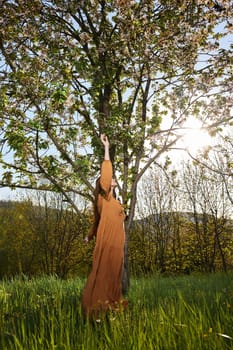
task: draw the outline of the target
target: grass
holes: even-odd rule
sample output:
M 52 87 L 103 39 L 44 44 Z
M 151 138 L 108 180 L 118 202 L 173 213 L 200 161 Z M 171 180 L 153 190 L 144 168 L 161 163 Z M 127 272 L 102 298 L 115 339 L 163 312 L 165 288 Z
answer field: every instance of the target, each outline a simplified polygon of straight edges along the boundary
M 129 301 L 128 311 L 112 315 L 99 323 L 86 322 L 82 317 L 80 306 L 80 298 L 84 280 L 76 279 L 65 281 L 52 277 L 45 277 L 38 279 L 18 279 L 0 282 L 0 350 L 95 350 L 99 349 L 116 350 L 153 350 L 176 350 L 233 349 L 233 273 L 192 276 L 172 277 L 161 278 L 157 276 L 144 278 L 132 279 L 128 297 Z

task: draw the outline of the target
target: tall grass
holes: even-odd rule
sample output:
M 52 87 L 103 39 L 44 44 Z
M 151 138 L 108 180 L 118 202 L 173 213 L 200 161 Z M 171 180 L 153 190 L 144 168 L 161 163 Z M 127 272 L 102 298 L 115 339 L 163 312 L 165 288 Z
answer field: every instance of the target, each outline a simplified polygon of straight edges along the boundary
M 83 320 L 80 305 L 81 292 L 84 281 L 80 279 L 64 281 L 51 276 L 38 279 L 18 279 L 0 282 L 0 350 L 7 350 L 90 350 L 103 349 L 140 350 L 160 349 L 176 350 L 233 349 L 233 274 L 213 274 L 209 275 L 174 277 L 164 278 L 157 276 L 146 278 L 132 279 L 129 295 L 129 306 L 127 311 L 110 315 L 99 323 Z

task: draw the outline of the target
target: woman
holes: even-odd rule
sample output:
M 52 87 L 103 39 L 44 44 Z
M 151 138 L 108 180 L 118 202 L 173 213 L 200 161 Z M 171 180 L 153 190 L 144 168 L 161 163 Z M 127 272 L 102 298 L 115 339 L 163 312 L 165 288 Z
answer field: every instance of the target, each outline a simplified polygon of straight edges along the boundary
M 101 166 L 101 177 L 96 181 L 94 208 L 95 221 L 87 240 L 89 240 L 96 236 L 96 242 L 93 255 L 93 259 L 92 270 L 87 280 L 86 286 L 83 291 L 82 302 L 82 308 L 85 316 L 90 316 L 99 317 L 101 313 L 109 310 L 113 310 L 126 305 L 122 300 L 122 288 L 121 281 L 122 277 L 123 259 L 124 244 L 125 240 L 124 223 L 125 216 L 123 208 L 119 202 L 115 199 L 114 190 L 116 186 L 116 182 L 112 177 L 112 165 L 109 154 L 109 142 L 107 136 L 101 134 L 101 140 L 104 146 L 104 159 Z

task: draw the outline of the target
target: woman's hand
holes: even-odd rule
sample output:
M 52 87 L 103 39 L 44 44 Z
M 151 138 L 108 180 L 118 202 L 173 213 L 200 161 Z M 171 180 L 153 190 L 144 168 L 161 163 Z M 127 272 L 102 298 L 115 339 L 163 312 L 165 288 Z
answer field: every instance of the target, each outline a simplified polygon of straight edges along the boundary
M 103 144 L 105 147 L 109 147 L 109 143 L 108 138 L 105 134 L 101 134 L 101 140 Z
M 87 243 L 89 242 L 89 237 L 87 235 L 84 239 L 84 242 Z
M 104 146 L 104 159 L 106 160 L 110 160 L 109 149 L 109 142 L 107 136 L 105 134 L 101 134 L 101 140 Z

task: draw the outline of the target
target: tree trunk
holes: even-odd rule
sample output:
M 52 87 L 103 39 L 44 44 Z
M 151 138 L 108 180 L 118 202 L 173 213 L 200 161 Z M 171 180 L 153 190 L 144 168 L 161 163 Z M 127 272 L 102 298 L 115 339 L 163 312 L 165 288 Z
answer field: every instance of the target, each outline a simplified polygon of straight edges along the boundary
M 123 295 L 126 295 L 129 289 L 130 285 L 130 279 L 128 255 L 128 244 L 129 234 L 127 229 L 126 231 L 126 236 L 124 250 L 124 261 L 123 265 L 122 282 L 122 291 Z

